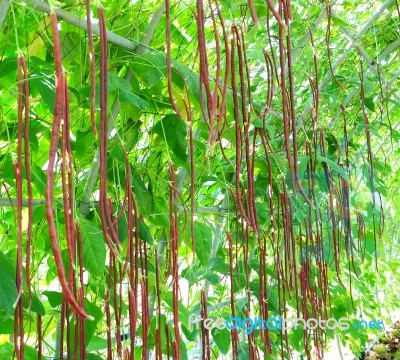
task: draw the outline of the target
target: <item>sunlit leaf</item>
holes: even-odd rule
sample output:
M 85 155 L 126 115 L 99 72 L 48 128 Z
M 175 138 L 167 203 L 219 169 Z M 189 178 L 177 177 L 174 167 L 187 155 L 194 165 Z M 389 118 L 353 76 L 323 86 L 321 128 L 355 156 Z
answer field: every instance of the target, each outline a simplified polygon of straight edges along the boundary
M 86 220 L 81 220 L 81 227 L 83 243 L 83 263 L 84 267 L 88 270 L 91 275 L 99 277 L 104 274 L 106 255 L 106 251 L 105 242 L 102 230 L 96 226 L 92 223 Z
M 11 317 L 14 311 L 14 306 L 18 296 L 17 289 L 15 283 L 15 269 L 13 265 L 8 257 L 2 253 L 0 253 L 0 279 L 1 277 L 0 286 L 0 320 L 4 321 Z
M 207 266 L 210 258 L 211 247 L 212 237 L 212 232 L 209 226 L 200 222 L 196 222 L 194 226 L 195 244 L 195 248 L 196 254 L 200 262 L 203 266 Z

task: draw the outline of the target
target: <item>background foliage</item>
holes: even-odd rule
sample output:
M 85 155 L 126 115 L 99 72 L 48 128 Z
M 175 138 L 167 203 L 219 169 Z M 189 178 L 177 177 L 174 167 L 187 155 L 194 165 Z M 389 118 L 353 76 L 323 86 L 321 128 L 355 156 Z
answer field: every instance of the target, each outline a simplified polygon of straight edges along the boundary
M 188 329 L 189 314 L 197 312 L 210 317 L 285 316 L 382 319 L 389 324 L 391 309 L 398 307 L 399 264 L 398 236 L 399 122 L 399 6 L 397 1 L 376 2 L 260 1 L 105 1 L 89 4 L 92 14 L 96 87 L 92 89 L 85 2 L 73 0 L 51 4 L 57 11 L 63 70 L 68 81 L 70 128 L 62 131 L 70 148 L 73 215 L 65 209 L 62 174 L 66 165 L 64 145 L 59 141 L 55 168 L 54 215 L 63 264 L 74 296 L 94 320 L 85 320 L 74 313 L 60 284 L 46 216 L 50 147 L 57 103 L 55 68 L 56 52 L 48 5 L 39 1 L 5 1 L 0 1 L 0 167 L 1 171 L 0 248 L 0 358 L 15 358 L 72 358 L 195 358 L 274 358 L 321 357 L 324 344 L 336 335 L 356 353 L 364 349 L 369 332 L 352 328 L 344 332 L 294 329 L 286 334 L 258 330 L 248 336 L 242 331 Z M 29 84 L 28 131 L 27 154 L 19 153 L 19 136 L 21 84 Z M 108 50 L 100 44 L 97 5 L 104 9 L 108 34 Z M 28 81 L 19 79 L 21 55 L 26 59 Z M 18 252 L 23 256 L 22 284 L 18 284 Z M 72 217 L 77 230 L 72 243 L 67 229 Z M 92 97 L 98 135 L 91 124 Z M 121 244 L 112 253 L 108 239 Z M 108 61 L 106 74 L 100 70 L 105 55 Z M 105 92 L 110 106 L 106 108 L 100 97 Z M 30 223 L 32 227 L 31 245 L 27 244 Z M 112 218 L 105 222 L 100 207 Z M 108 133 L 101 129 L 107 115 Z M 22 164 L 20 179 L 14 169 Z M 100 85 L 108 74 L 107 89 Z

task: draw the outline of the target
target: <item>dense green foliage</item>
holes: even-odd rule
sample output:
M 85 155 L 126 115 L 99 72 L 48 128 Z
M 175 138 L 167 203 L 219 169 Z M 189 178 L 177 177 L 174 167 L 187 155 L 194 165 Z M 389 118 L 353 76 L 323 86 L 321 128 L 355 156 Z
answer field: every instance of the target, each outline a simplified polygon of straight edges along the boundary
M 100 136 L 94 133 L 90 117 L 92 95 L 88 35 L 84 27 L 71 24 L 73 15 L 85 19 L 85 1 L 67 0 L 58 16 L 63 66 L 68 82 L 70 130 L 67 136 L 71 151 L 74 221 L 77 230 L 74 263 L 70 262 L 69 219 L 63 200 L 62 158 L 65 151 L 60 137 L 55 167 L 54 214 L 64 268 L 75 273 L 69 286 L 94 320 L 80 320 L 69 307 L 61 289 L 49 231 L 45 200 L 56 97 L 54 36 L 48 15 L 39 1 L 2 1 L 0 7 L 6 10 L 0 33 L 0 318 L 0 359 L 13 359 L 18 303 L 22 308 L 25 359 L 52 358 L 65 351 L 73 360 L 73 349 L 85 349 L 87 359 L 116 358 L 139 358 L 164 354 L 187 360 L 198 354 L 206 359 L 209 345 L 211 358 L 296 358 L 300 355 L 314 357 L 324 342 L 337 336 L 356 353 L 363 350 L 372 330 L 303 331 L 300 327 L 284 333 L 258 330 L 248 337 L 241 329 L 236 339 L 228 329 L 189 329 L 189 314 L 203 312 L 208 305 L 208 317 L 248 316 L 322 317 L 380 319 L 389 324 L 391 310 L 399 306 L 400 264 L 398 229 L 400 130 L 399 58 L 400 40 L 400 15 L 398 2 L 308 1 L 278 2 L 291 8 L 290 27 L 280 25 L 264 0 L 203 2 L 204 15 L 197 17 L 196 1 L 170 1 L 168 23 L 163 1 L 102 1 L 108 30 L 119 37 L 108 36 L 108 110 L 101 105 L 100 68 L 101 49 L 99 37 L 94 35 L 96 78 L 95 121 L 101 133 L 101 113 L 109 116 L 105 167 L 106 199 L 113 222 L 105 225 L 101 213 Z M 26 58 L 30 93 L 28 157 L 18 152 L 19 73 L 18 56 Z M 22 193 L 18 188 L 15 163 L 28 159 L 34 200 L 31 216 L 28 209 L 27 167 L 22 165 Z M 207 67 L 202 65 L 198 31 L 203 20 Z M 106 240 L 114 230 L 121 245 L 114 257 Z M 22 293 L 18 296 L 18 251 L 23 255 Z M 133 320 L 136 325 L 134 340 L 116 341 L 122 334 L 131 333 Z M 27 254 L 28 223 L 32 224 L 31 254 Z M 99 24 L 95 3 L 91 3 L 93 24 Z M 168 46 L 173 70 L 169 78 Z M 86 341 L 74 341 L 80 330 Z M 32 260 L 26 275 L 26 255 Z M 24 198 L 23 209 L 17 204 L 18 197 Z M 227 62 L 227 53 L 234 60 L 231 68 Z M 167 23 L 170 29 L 170 42 L 166 37 Z M 85 300 L 78 292 L 82 285 Z

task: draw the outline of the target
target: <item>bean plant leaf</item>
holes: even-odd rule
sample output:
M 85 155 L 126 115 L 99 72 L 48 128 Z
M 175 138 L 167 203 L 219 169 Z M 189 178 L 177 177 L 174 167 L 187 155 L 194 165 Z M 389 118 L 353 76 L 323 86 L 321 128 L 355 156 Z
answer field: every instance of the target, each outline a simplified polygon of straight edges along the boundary
M 341 18 L 337 16 L 333 15 L 332 14 L 331 18 L 334 25 L 339 26 L 349 27 L 351 25 L 349 24 Z
M 151 212 L 153 200 L 150 194 L 146 185 L 141 176 L 137 171 L 133 170 L 132 173 L 131 179 L 136 202 L 138 206 L 141 215 L 147 216 Z
M 29 309 L 33 312 L 34 312 L 42 316 L 45 316 L 46 312 L 44 307 L 42 303 L 37 295 L 33 293 L 31 294 L 24 293 L 23 296 L 23 302 L 24 308 Z
M 13 334 L 14 330 L 14 320 L 13 318 L 9 318 L 9 319 L 2 321 L 4 320 L 0 320 L 0 334 Z M 0 357 L 1 359 L 1 355 Z
M 199 222 L 195 222 L 194 227 L 195 247 L 195 251 L 198 258 L 200 262 L 203 266 L 207 266 L 210 259 L 211 246 L 212 238 L 212 231 L 209 226 L 203 223 Z
M 46 185 L 46 175 L 44 171 L 39 167 L 35 165 L 32 169 L 31 172 L 32 179 L 38 190 L 43 196 L 45 195 Z
M 11 343 L 7 342 L 0 345 L 0 358 L 5 359 L 11 359 L 14 351 L 13 346 Z
M 109 72 L 108 75 L 109 84 L 108 85 L 108 91 L 111 92 L 118 90 L 129 92 L 132 88 L 131 85 L 126 79 L 122 78 L 111 72 Z
M 83 263 L 84 267 L 88 270 L 90 274 L 97 277 L 101 277 L 104 273 L 105 268 L 106 252 L 105 242 L 102 230 L 89 221 L 82 219 L 80 223 L 81 224 L 81 228 L 83 243 Z
M 95 319 L 91 320 L 85 320 L 84 324 L 85 328 L 85 343 L 89 345 L 96 331 L 97 325 L 104 315 L 103 311 L 95 304 L 86 299 L 85 298 L 84 306 L 87 313 L 91 315 Z M 72 347 L 75 341 L 75 324 L 72 324 L 71 329 L 71 334 L 70 345 L 72 349 Z M 79 337 L 78 344 L 81 340 Z
M 336 163 L 330 159 L 326 157 L 322 156 L 317 156 L 317 161 L 318 163 L 325 162 L 330 168 L 334 170 L 342 177 L 348 182 L 350 182 L 350 180 L 346 172 Z
M 60 292 L 52 291 L 44 291 L 43 294 L 44 295 L 46 296 L 51 306 L 54 308 L 61 305 L 62 301 L 62 295 Z
M 156 134 L 168 144 L 168 146 L 176 156 L 179 159 L 184 162 L 188 161 L 187 160 L 186 145 L 186 136 L 187 130 L 186 126 L 180 118 L 177 115 L 171 114 L 162 118 L 153 128 L 153 133 Z
M 153 237 L 152 237 L 148 227 L 140 218 L 139 221 L 139 232 L 140 238 L 144 240 L 146 243 L 151 244 L 154 242 Z
M 15 268 L 8 257 L 2 253 L 0 253 L 0 312 L 0 320 L 6 320 L 12 316 L 14 312 L 14 308 L 18 295 L 16 286 L 15 281 Z
M 191 341 L 195 341 L 197 336 L 199 332 L 199 329 L 196 329 L 196 328 L 194 325 L 192 329 L 188 329 L 185 324 L 182 324 L 182 325 L 181 329 L 187 340 Z
M 131 64 L 131 69 L 133 73 L 137 75 L 141 81 L 149 87 L 155 86 L 165 76 L 166 72 L 166 60 L 165 55 L 161 53 L 156 53 L 151 52 L 134 58 Z
M 87 351 L 95 351 L 102 350 L 107 348 L 107 340 L 97 336 L 93 336 L 90 341 L 86 348 Z
M 31 83 L 38 92 L 42 98 L 48 109 L 52 111 L 54 109 L 55 99 L 55 84 L 54 80 L 50 80 L 51 78 L 49 72 L 39 71 L 31 74 Z
M 189 316 L 190 314 L 188 310 L 180 300 L 178 300 L 178 311 L 180 319 L 180 320 L 182 323 L 187 325 L 188 323 Z M 169 292 L 163 295 L 163 300 L 172 310 L 173 306 L 173 297 L 171 292 Z
M 136 107 L 141 110 L 147 110 L 149 106 L 148 103 L 139 96 L 130 91 L 121 91 L 119 95 L 120 101 L 124 103 L 127 103 Z
M 29 360 L 34 360 L 38 359 L 39 355 L 38 351 L 34 348 L 30 346 L 26 345 L 24 347 L 24 359 Z
M 219 350 L 220 350 L 222 354 L 226 355 L 229 351 L 230 348 L 231 336 L 230 332 L 226 329 L 213 329 L 211 332 L 214 340 Z

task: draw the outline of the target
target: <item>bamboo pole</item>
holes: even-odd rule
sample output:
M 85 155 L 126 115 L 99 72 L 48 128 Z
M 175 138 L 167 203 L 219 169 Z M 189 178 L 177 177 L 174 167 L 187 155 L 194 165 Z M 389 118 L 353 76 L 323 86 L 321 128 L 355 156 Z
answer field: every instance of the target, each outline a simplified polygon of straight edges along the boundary
M 10 3 L 10 1 L 8 0 L 0 0 L 0 30 L 2 26 L 7 14 Z
M 224 216 L 228 210 L 228 208 L 223 206 L 219 207 L 218 206 L 204 207 L 195 206 L 195 213 L 212 214 L 217 214 L 221 216 Z M 0 207 L 17 207 L 17 198 L 10 198 L 0 197 Z M 90 203 L 85 203 L 82 201 L 76 201 L 76 205 L 79 207 L 80 206 L 92 205 L 92 208 L 97 208 L 99 203 L 98 201 L 93 201 Z M 45 199 L 33 199 L 33 206 L 45 205 Z M 22 199 L 22 207 L 28 207 L 28 199 Z M 62 198 L 54 200 L 62 206 Z M 184 206 L 178 204 L 178 209 L 183 211 Z M 231 211 L 235 211 L 232 208 Z
M 129 51 L 134 52 L 140 43 L 133 41 L 127 39 L 121 36 L 116 34 L 109 30 L 107 30 L 107 40 L 112 43 L 116 45 L 120 46 Z M 62 9 L 53 9 L 57 15 L 57 17 L 82 29 L 87 30 L 87 24 L 86 20 L 79 17 L 72 13 Z M 46 2 L 39 0 L 24 0 L 23 3 L 34 8 L 42 11 L 46 13 L 50 14 L 51 6 Z M 100 33 L 99 26 L 95 24 L 92 24 L 92 30 L 93 34 L 99 36 Z M 148 45 L 148 43 L 141 43 L 144 45 Z

